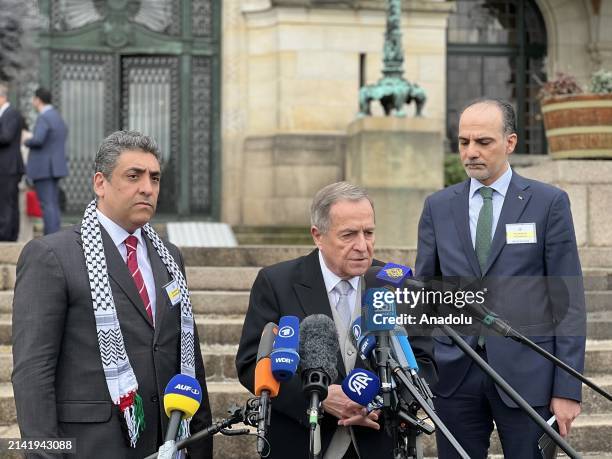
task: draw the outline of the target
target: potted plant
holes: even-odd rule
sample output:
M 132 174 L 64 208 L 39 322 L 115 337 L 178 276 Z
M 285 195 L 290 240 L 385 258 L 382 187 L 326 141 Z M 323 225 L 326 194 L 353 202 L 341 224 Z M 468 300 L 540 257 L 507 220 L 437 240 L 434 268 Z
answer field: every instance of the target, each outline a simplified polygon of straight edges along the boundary
M 591 81 L 588 92 L 584 92 L 574 78 L 566 74 L 558 73 L 556 78 L 543 84 L 539 94 L 549 148 L 552 157 L 558 159 L 576 158 L 591 159 L 612 158 L 612 72 L 601 70 L 592 75 Z

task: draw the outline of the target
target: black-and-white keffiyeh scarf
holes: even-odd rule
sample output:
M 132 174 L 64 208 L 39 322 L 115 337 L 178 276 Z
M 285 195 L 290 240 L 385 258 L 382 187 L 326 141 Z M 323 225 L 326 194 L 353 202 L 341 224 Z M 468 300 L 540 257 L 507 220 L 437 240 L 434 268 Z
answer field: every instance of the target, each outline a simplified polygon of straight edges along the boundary
M 81 234 L 91 290 L 92 301 L 95 317 L 98 341 L 102 363 L 109 392 L 114 404 L 118 405 L 123 415 L 129 438 L 130 447 L 134 447 L 145 427 L 142 400 L 138 392 L 138 384 L 126 350 L 108 277 L 108 272 L 101 232 L 96 210 L 95 199 L 86 208 L 81 228 Z M 147 223 L 142 228 L 156 250 L 171 276 L 178 285 L 181 297 L 181 373 L 195 378 L 194 330 L 192 310 L 189 293 L 184 275 L 153 228 Z M 178 439 L 185 438 L 189 433 L 189 418 L 182 421 Z

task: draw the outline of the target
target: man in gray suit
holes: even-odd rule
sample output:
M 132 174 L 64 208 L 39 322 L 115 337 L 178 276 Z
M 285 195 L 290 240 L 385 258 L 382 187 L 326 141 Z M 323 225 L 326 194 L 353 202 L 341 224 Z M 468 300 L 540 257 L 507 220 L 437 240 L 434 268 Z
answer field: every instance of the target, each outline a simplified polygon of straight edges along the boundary
M 23 125 L 23 119 L 20 113 L 8 101 L 8 89 L 6 85 L 0 83 L 0 241 L 17 241 L 19 229 L 18 185 L 24 172 L 23 162 L 20 150 L 20 142 Z
M 93 186 L 97 199 L 88 206 L 80 225 L 31 241 L 24 247 L 18 262 L 13 308 L 13 347 L 14 367 L 12 379 L 21 437 L 76 438 L 76 456 L 89 459 L 126 458 L 140 459 L 158 450 L 168 424 L 162 401 L 165 386 L 174 375 L 180 372 L 197 378 L 203 390 L 201 407 L 185 428 L 193 434 L 211 423 L 204 368 L 184 275 L 183 256 L 173 244 L 161 241 L 148 222 L 154 216 L 160 185 L 159 149 L 152 139 L 134 131 L 117 131 L 103 140 L 96 157 Z M 212 458 L 212 439 L 199 442 L 189 451 L 191 457 Z M 48 457 L 31 453 L 29 457 Z
M 357 354 L 350 337 L 350 325 L 361 313 L 361 278 L 372 264 L 383 265 L 373 258 L 375 235 L 375 220 L 373 204 L 363 188 L 341 181 L 324 187 L 314 197 L 311 209 L 311 234 L 317 247 L 308 255 L 264 268 L 259 273 L 253 285 L 236 360 L 239 380 L 248 390 L 254 392 L 254 377 L 258 344 L 265 324 L 271 321 L 277 323 L 282 316 L 293 315 L 301 319 L 313 314 L 325 314 L 334 320 L 338 334 L 340 353 L 337 364 L 338 378 L 330 384 L 328 396 L 322 403 L 325 413 L 321 421 L 321 443 L 324 459 L 391 458 L 393 447 L 391 439 L 380 426 L 377 412 L 364 415 L 363 407 L 351 401 L 342 391 L 340 383 L 353 368 L 363 368 L 368 366 Z M 272 400 L 271 425 L 267 436 L 271 447 L 270 458 L 308 458 L 309 428 L 306 415 L 306 399 L 302 392 L 301 378 L 297 376 L 283 384 L 278 396 Z M 432 362 L 431 341 L 424 337 L 412 337 L 411 343 L 423 375 L 435 379 L 435 368 Z
M 68 171 L 65 152 L 65 148 L 68 130 L 60 114 L 51 104 L 51 93 L 43 88 L 38 88 L 33 99 L 33 105 L 40 114 L 36 122 L 32 137 L 25 141 L 25 145 L 30 148 L 27 165 L 27 175 L 33 183 L 42 208 L 45 235 L 53 233 L 59 230 L 61 225 L 61 216 L 59 202 L 59 180 L 68 175 Z

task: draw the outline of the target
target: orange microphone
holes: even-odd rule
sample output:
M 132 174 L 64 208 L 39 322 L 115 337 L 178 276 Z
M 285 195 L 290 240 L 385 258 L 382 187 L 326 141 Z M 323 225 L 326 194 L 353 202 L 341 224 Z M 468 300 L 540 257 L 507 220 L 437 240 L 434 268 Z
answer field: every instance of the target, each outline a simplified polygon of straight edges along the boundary
M 255 372 L 254 394 L 259 397 L 258 431 L 257 450 L 259 455 L 262 455 L 264 447 L 264 438 L 270 423 L 270 413 L 271 409 L 270 398 L 277 397 L 281 383 L 275 379 L 272 373 L 272 363 L 270 358 L 270 354 L 273 349 L 273 345 L 278 329 L 277 325 L 270 321 L 263 329 L 258 349 L 257 360 Z

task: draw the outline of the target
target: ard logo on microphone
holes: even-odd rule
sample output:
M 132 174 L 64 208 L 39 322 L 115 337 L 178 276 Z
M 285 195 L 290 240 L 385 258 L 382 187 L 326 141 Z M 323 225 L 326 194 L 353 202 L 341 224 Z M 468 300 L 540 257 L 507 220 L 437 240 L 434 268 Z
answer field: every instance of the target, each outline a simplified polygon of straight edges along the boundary
M 367 388 L 369 382 L 374 380 L 367 374 L 363 372 L 355 372 L 350 378 L 348 382 L 348 386 L 351 391 L 358 394 L 360 396 L 362 395 L 362 391 Z
M 355 339 L 358 340 L 361 336 L 361 328 L 359 324 L 354 324 L 352 328 L 352 332 Z
M 284 326 L 278 331 L 278 335 L 283 338 L 288 338 L 292 337 L 295 333 L 293 327 L 289 326 Z
M 179 383 L 174 386 L 175 391 L 176 390 L 180 390 L 186 392 L 190 392 L 195 395 L 199 395 L 200 391 L 196 388 L 194 388 L 186 384 L 181 384 Z

